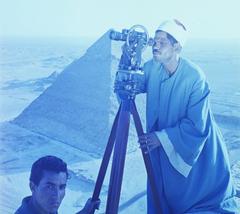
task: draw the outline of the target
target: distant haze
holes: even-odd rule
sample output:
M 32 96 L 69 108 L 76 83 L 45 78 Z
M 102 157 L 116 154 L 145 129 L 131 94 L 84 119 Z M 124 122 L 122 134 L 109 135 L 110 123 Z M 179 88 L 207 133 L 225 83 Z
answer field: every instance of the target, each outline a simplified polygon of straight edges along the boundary
M 239 11 L 240 5 L 240 0 L 203 0 L 199 1 L 189 0 L 170 0 L 166 1 L 158 0 L 141 1 L 137 0 L 120 0 L 116 1 L 110 0 L 64 0 L 60 1 L 56 0 L 43 0 L 39 1 L 35 0 L 0 0 L 0 36 L 5 37 L 93 37 L 98 37 L 111 28 L 118 30 L 125 28 L 129 28 L 135 24 L 141 24 L 147 27 L 151 35 L 162 20 L 173 17 L 178 19 L 183 22 L 190 31 L 193 38 L 240 38 L 240 29 L 239 25 L 240 15 Z

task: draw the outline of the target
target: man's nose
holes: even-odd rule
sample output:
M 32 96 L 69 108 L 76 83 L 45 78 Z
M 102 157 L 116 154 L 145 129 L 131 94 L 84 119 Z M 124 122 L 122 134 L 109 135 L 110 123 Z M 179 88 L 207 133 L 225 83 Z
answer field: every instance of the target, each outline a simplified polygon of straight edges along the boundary
M 160 48 L 160 43 L 156 41 L 155 41 L 153 45 L 153 48 Z
M 62 192 L 59 188 L 55 188 L 52 192 L 52 196 L 53 196 L 58 199 L 61 197 Z

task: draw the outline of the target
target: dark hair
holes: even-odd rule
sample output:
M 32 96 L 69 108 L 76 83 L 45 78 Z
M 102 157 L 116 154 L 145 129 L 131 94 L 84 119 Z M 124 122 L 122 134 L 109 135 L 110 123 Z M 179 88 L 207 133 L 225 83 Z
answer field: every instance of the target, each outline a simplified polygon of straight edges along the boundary
M 165 32 L 167 35 L 168 40 L 170 41 L 171 45 L 173 45 L 178 42 L 173 36 L 166 32 L 161 30 L 157 30 L 155 33 L 161 32 Z
M 43 157 L 42 157 L 33 163 L 31 170 L 30 179 L 35 185 L 38 185 L 43 176 L 44 171 L 50 171 L 58 173 L 61 172 L 65 172 L 68 179 L 68 174 L 67 165 L 63 160 L 57 157 L 53 156 L 45 156 Z

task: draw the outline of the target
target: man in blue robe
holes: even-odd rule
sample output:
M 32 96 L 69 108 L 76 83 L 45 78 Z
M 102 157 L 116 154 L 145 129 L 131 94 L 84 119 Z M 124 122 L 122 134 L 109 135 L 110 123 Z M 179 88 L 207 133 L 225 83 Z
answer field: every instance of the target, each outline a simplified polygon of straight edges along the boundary
M 181 50 L 186 39 L 187 32 L 185 26 L 176 20 L 170 20 L 161 24 L 155 33 L 153 49 L 153 59 L 144 64 L 144 91 L 147 95 L 146 115 L 147 117 L 147 133 L 138 139 L 142 147 L 148 147 L 150 156 L 154 170 L 154 175 L 156 180 L 158 193 L 160 198 L 159 207 L 161 203 L 162 214 L 198 213 L 238 213 L 237 205 L 234 199 L 235 192 L 231 175 L 228 154 L 223 138 L 210 110 L 209 101 L 210 88 L 204 74 L 200 68 L 191 62 L 179 56 Z M 147 190 L 148 208 L 148 214 L 157 213 L 150 185 L 148 184 Z

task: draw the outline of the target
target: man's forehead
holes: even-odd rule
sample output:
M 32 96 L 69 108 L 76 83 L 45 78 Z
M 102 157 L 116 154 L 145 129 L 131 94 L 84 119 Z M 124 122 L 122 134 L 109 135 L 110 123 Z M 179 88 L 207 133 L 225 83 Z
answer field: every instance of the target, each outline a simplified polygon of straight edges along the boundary
M 67 174 L 64 172 L 60 172 L 48 171 L 44 170 L 43 173 L 43 174 L 42 178 L 40 182 L 43 183 L 49 183 L 58 184 L 62 184 L 66 183 L 67 179 Z
M 163 39 L 167 39 L 167 33 L 162 31 L 157 31 L 155 34 L 155 38 Z

